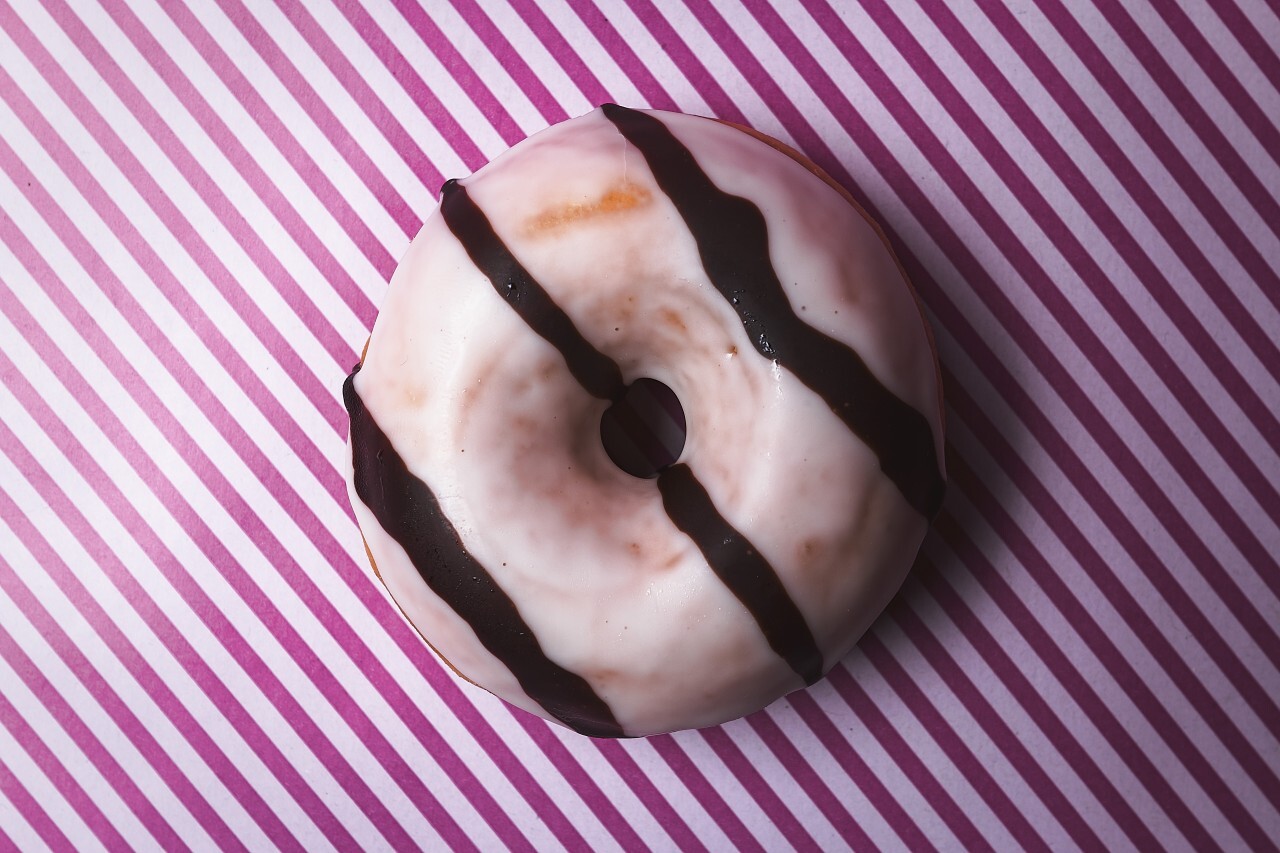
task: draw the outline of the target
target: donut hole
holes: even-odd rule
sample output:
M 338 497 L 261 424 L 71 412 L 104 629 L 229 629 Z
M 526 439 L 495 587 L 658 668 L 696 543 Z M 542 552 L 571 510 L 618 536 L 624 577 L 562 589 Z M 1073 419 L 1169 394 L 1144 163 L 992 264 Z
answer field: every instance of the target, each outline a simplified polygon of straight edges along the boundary
M 602 414 L 600 426 L 601 441 L 608 456 L 620 470 L 639 478 L 655 478 L 679 459 L 684 447 L 686 436 L 686 420 L 680 401 L 669 387 L 655 379 L 641 378 L 630 384 L 622 396 Z

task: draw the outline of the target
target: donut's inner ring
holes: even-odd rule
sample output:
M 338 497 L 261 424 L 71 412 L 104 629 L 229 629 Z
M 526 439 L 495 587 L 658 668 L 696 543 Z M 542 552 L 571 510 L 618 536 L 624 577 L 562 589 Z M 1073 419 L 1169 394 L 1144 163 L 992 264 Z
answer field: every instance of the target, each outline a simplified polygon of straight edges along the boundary
M 623 396 L 606 409 L 600 420 L 600 437 L 607 455 L 623 472 L 645 479 L 652 479 L 678 461 L 685 445 L 686 423 L 683 407 L 674 391 L 657 379 L 641 378 L 627 386 Z

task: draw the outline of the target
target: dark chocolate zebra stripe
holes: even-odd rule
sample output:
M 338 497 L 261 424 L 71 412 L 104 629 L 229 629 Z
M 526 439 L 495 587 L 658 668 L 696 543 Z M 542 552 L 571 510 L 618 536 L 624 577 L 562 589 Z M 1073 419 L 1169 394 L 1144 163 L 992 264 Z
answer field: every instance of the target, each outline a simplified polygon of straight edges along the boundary
M 699 165 L 692 154 L 657 117 L 608 103 L 602 107 L 605 115 L 645 158 L 657 183 L 674 204 L 695 239 L 707 277 L 736 310 L 754 347 L 764 356 L 777 361 L 824 399 L 834 412 L 876 455 L 883 473 L 893 481 L 909 503 L 928 519 L 940 509 L 945 487 L 930 425 L 926 417 L 896 396 L 873 375 L 857 352 L 803 322 L 793 311 L 769 256 L 767 227 L 763 214 L 752 201 L 720 191 Z
M 580 733 L 598 737 L 624 737 L 624 732 L 609 708 L 585 679 L 550 660 L 511 599 L 467 550 L 428 486 L 411 472 L 361 400 L 353 385 L 358 366 L 344 383 L 344 399 L 350 418 L 356 493 L 385 531 L 403 547 L 429 588 L 470 625 L 483 645 L 512 672 L 528 696 L 553 716 Z
M 666 511 L 674 524 L 695 542 L 713 570 L 752 613 L 770 645 L 808 685 L 823 676 L 823 658 L 802 615 L 770 564 L 747 539 L 721 516 L 707 492 L 686 464 L 676 464 L 663 471 L 656 480 Z
M 808 684 L 821 675 L 822 657 L 810 628 L 787 593 L 775 570 L 741 533 L 733 529 L 717 511 L 706 492 L 687 466 L 677 465 L 659 474 L 657 481 L 666 508 L 677 527 L 691 537 L 716 574 L 751 613 L 773 648 Z M 571 371 L 589 393 L 601 399 L 618 400 L 625 389 L 618 366 L 610 357 L 600 352 L 582 337 L 570 318 L 551 299 L 497 236 L 491 224 L 460 183 L 449 181 L 442 191 L 441 209 L 444 220 L 478 268 L 484 271 L 495 289 L 536 332 L 560 351 Z
M 585 340 L 570 319 L 520 263 L 496 234 L 489 220 L 456 179 L 449 179 L 442 187 L 441 211 L 447 225 L 462 243 L 472 261 L 488 278 L 497 292 L 535 332 L 554 345 L 563 355 L 572 373 L 588 392 L 599 398 L 614 401 L 619 400 L 625 388 L 620 370 L 614 361 L 601 353 Z

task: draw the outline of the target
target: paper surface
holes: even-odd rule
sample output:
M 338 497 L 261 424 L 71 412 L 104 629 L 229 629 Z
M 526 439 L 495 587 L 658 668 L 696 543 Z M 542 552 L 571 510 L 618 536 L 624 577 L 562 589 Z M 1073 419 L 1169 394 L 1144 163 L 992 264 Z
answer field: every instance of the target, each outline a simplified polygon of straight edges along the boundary
M 755 848 L 1239 848 L 1280 843 L 1280 126 L 1280 19 L 1268 3 L 939 2 L 618 4 L 470 1 L 457 4 L 49 2 L 0 1 L 0 848 Z M 368 333 L 387 280 L 446 178 L 465 175 L 530 133 L 607 101 L 706 114 L 751 126 L 794 145 L 851 190 L 884 224 L 934 323 L 947 393 L 949 496 L 906 587 L 855 652 L 827 680 L 724 728 L 635 741 L 591 742 L 517 711 L 455 678 L 427 652 L 370 575 L 338 468 L 347 429 L 339 390 Z

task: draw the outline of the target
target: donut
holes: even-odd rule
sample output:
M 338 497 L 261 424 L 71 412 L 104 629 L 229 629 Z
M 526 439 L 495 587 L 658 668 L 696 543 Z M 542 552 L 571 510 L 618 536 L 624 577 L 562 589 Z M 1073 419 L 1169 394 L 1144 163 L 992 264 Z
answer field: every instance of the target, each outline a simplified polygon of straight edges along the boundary
M 850 196 L 799 154 L 753 131 L 704 117 L 606 106 L 523 140 L 468 178 L 449 182 L 394 274 L 361 360 L 342 389 L 350 420 L 348 485 L 371 563 L 405 617 L 456 674 L 518 707 L 593 737 L 635 737 L 719 724 L 747 714 L 819 679 L 848 653 L 902 584 L 945 491 L 941 386 L 931 332 L 913 291 L 881 233 Z M 635 437 L 631 451 L 608 447 L 610 423 Z M 652 443 L 656 410 L 666 411 L 666 440 Z M 647 473 L 623 470 L 627 455 L 654 463 Z

